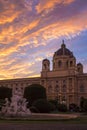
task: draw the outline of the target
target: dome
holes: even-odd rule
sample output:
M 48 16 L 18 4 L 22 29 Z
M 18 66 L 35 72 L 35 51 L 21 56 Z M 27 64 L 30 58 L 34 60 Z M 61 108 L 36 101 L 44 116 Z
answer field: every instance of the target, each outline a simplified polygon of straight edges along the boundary
M 48 59 L 44 59 L 43 62 L 47 61 L 48 62 L 50 61 Z
M 73 57 L 73 53 L 68 49 L 67 49 L 65 44 L 63 43 L 61 46 L 61 48 L 57 50 L 54 54 L 54 56 L 62 56 L 63 55 Z
M 78 63 L 77 66 L 83 66 L 82 63 Z

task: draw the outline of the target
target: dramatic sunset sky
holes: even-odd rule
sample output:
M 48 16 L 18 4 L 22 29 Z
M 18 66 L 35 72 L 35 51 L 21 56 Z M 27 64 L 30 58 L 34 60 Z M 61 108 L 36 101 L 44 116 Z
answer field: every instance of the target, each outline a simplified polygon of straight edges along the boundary
M 84 72 L 87 72 L 87 0 L 0 0 L 0 79 L 20 78 L 24 78 L 36 76 L 40 76 L 41 69 L 42 65 L 42 61 L 44 58 L 48 58 L 52 63 L 52 57 L 55 51 L 59 49 L 63 38 L 65 41 L 65 43 L 68 49 L 69 48 L 73 52 L 77 60 L 77 63 L 81 61 L 84 65 Z

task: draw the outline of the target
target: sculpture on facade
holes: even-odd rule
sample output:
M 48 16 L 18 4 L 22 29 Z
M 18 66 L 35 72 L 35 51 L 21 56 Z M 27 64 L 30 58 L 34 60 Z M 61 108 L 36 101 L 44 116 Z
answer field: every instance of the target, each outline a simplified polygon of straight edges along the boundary
M 11 102 L 6 98 L 5 101 L 5 103 L 3 107 L 2 106 L 2 110 L 1 113 L 5 116 L 12 116 L 25 117 L 31 114 L 30 110 L 27 108 L 27 103 L 25 98 L 23 98 L 23 92 L 21 88 L 15 88 L 15 90 L 14 90 L 12 95 Z

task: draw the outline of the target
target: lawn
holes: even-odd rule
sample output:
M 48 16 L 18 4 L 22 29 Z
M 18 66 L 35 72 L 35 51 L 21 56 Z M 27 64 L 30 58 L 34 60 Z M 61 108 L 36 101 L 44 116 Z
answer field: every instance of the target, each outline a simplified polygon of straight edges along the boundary
M 14 123 L 21 124 L 19 123 L 26 124 L 30 123 L 28 124 L 33 123 L 58 123 L 71 124 L 87 124 L 87 115 L 82 115 L 78 117 L 73 119 L 67 119 L 63 118 L 65 119 L 61 118 L 63 119 L 57 118 L 43 118 L 45 119 L 41 118 L 36 118 L 28 119 L 30 118 L 26 119 L 17 119 L 19 118 L 11 119 L 0 119 L 0 124 L 5 123 Z

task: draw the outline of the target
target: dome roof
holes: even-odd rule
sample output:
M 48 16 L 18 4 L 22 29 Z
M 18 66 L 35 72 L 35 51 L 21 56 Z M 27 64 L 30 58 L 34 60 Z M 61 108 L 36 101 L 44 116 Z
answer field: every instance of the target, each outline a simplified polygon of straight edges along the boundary
M 77 66 L 83 66 L 82 63 L 78 63 Z
M 43 62 L 48 61 L 49 63 L 49 60 L 47 58 L 43 60 Z
M 73 53 L 68 49 L 67 50 L 65 43 L 64 45 L 64 41 L 63 40 L 63 44 L 62 44 L 60 49 L 57 50 L 54 54 L 54 56 L 60 56 L 64 55 L 68 56 L 73 57 Z

